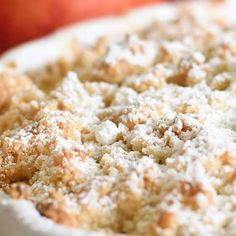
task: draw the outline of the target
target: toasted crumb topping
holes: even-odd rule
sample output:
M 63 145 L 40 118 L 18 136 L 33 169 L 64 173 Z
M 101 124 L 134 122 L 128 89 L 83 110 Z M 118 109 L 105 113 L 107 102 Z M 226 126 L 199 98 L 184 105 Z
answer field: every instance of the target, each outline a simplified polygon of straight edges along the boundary
M 18 74 L 13 67 L 0 74 L 0 188 L 13 199 L 24 199 L 32 202 L 41 215 L 69 227 L 78 227 L 90 232 L 103 232 L 107 235 L 167 236 L 194 235 L 236 235 L 236 76 L 236 27 L 212 16 L 203 18 L 191 9 L 191 5 L 180 9 L 175 20 L 163 21 L 155 21 L 151 25 L 116 42 L 110 41 L 104 36 L 91 46 L 84 45 L 75 49 L 73 61 L 61 59 L 39 70 Z

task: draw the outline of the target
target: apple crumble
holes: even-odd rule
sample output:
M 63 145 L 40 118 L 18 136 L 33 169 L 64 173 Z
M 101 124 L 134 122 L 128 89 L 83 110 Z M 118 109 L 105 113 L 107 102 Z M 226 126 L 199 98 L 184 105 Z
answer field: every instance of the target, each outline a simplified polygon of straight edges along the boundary
M 118 41 L 111 41 L 105 36 L 98 39 L 94 45 L 75 45 L 73 60 L 62 58 L 40 69 L 19 73 L 11 66 L 0 73 L 0 188 L 7 194 L 14 199 L 31 201 L 39 213 L 59 224 L 82 229 L 88 232 L 98 232 L 107 235 L 159 236 L 222 235 L 236 236 L 236 230 L 236 27 L 213 15 L 203 16 L 190 8 L 180 7 L 175 19 L 167 21 L 157 21 L 142 29 L 131 32 Z

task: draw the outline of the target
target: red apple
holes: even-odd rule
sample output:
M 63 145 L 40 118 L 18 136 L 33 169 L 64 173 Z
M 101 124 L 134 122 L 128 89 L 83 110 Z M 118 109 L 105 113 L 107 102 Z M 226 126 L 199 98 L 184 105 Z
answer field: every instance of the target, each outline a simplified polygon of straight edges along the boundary
M 2 52 L 8 48 L 25 41 L 42 36 L 52 31 L 61 26 L 69 24 L 73 22 L 88 18 L 104 15 L 121 13 L 133 7 L 152 2 L 160 2 L 165 0 L 0 0 L 0 52 Z

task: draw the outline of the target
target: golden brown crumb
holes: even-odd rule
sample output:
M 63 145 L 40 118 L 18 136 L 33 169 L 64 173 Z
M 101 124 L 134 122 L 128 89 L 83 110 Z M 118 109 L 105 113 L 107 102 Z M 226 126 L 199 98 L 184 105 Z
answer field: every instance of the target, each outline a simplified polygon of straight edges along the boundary
M 3 187 L 3 190 L 13 198 L 16 199 L 26 199 L 30 198 L 31 194 L 31 190 L 29 185 L 24 183 L 18 182 L 20 183 L 14 183 L 10 185 L 8 185 Z
M 166 211 L 162 211 L 164 212 L 161 212 L 158 220 L 157 225 L 163 229 L 174 227 L 176 223 L 176 217 L 173 213 Z

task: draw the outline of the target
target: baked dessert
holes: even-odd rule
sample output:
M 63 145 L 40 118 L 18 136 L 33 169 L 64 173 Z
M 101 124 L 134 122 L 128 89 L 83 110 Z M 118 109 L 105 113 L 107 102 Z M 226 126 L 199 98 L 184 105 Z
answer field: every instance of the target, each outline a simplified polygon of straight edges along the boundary
M 64 30 L 50 37 L 9 52 L 0 59 L 0 92 L 0 185 L 1 189 L 0 202 L 0 236 L 28 235 L 106 235 L 143 236 L 176 235 L 180 236 L 195 235 L 236 236 L 236 50 L 236 31 L 234 15 L 235 7 L 234 1 L 212 3 L 194 3 L 175 5 L 154 6 L 136 11 L 122 17 L 87 23 Z

